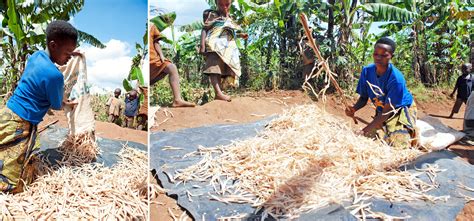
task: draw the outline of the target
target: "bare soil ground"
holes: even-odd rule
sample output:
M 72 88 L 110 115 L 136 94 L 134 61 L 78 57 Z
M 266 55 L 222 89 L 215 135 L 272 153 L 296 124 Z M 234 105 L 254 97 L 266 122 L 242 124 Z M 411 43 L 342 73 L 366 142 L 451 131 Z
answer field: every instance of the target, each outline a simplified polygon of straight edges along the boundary
M 145 131 L 134 130 L 126 128 L 121 127 L 115 124 L 100 121 L 96 121 L 96 136 L 100 137 L 125 141 L 130 141 L 137 142 L 142 144 L 147 145 L 148 139 L 147 132 Z M 38 128 L 42 128 L 49 123 L 59 119 L 59 121 L 54 125 L 62 127 L 67 128 L 67 119 L 63 111 L 53 111 L 53 115 L 46 115 L 43 120 L 40 124 Z
M 193 108 L 162 108 L 157 113 L 156 126 L 152 127 L 150 131 L 172 131 L 185 128 L 190 128 L 214 124 L 244 123 L 258 120 L 269 116 L 273 114 L 279 114 L 289 106 L 311 102 L 301 91 L 280 91 L 276 92 L 262 92 L 249 94 L 244 97 L 234 97 L 231 102 L 223 101 L 213 101 L 202 106 L 197 106 Z
M 207 104 L 193 108 L 162 108 L 156 114 L 157 119 L 156 126 L 152 127 L 152 132 L 161 131 L 173 131 L 181 129 L 216 124 L 244 123 L 259 120 L 274 114 L 279 114 L 292 106 L 310 103 L 314 103 L 311 99 L 301 91 L 274 91 L 272 92 L 256 92 L 247 94 L 241 97 L 233 98 L 232 102 L 217 101 L 213 101 Z M 441 101 L 421 102 L 417 103 L 418 111 L 418 118 L 430 115 L 437 118 L 447 125 L 458 130 L 462 129 L 464 110 L 464 105 L 461 109 L 460 113 L 456 114 L 453 119 L 447 118 L 455 101 L 449 99 L 445 99 Z M 172 216 L 180 217 L 185 211 L 177 205 L 176 200 L 162 194 L 152 202 L 150 216 L 151 220 L 168 221 L 174 220 Z M 317 104 L 328 112 L 346 119 L 351 122 L 352 120 L 344 116 L 344 107 L 340 99 L 334 96 L 328 96 L 326 103 L 319 101 Z M 474 147 L 455 144 L 450 146 L 450 148 L 468 162 L 474 165 Z M 474 220 L 474 202 L 467 204 L 463 211 L 459 213 L 457 220 L 461 221 L 468 220 Z M 363 109 L 358 111 L 356 115 L 364 121 L 370 122 L 374 114 L 374 110 L 369 104 Z M 361 128 L 365 125 L 362 121 L 357 124 L 352 124 L 354 128 Z

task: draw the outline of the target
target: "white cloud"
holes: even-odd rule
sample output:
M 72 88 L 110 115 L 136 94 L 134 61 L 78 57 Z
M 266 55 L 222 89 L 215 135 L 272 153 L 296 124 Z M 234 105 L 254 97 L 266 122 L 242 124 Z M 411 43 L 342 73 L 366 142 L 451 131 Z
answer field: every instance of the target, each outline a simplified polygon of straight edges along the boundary
M 203 11 L 209 8 L 209 6 L 205 0 L 179 0 L 181 1 L 173 0 L 155 0 L 150 2 L 150 8 L 154 7 L 158 9 L 167 13 L 172 12 L 176 12 L 177 17 L 174 23 L 175 25 L 175 36 L 177 40 L 183 33 L 178 31 L 180 26 L 192 23 L 196 21 L 202 21 L 202 15 Z M 167 37 L 171 40 L 171 31 L 168 27 L 163 33 Z M 156 16 L 156 14 L 150 14 L 151 17 Z
M 202 14 L 204 10 L 209 8 L 209 6 L 205 0 L 183 0 L 179 1 L 173 0 L 156 0 L 154 1 L 150 1 L 150 6 L 158 9 L 165 12 L 176 12 L 177 16 L 175 24 L 180 25 L 187 24 L 193 22 L 197 20 L 202 20 Z M 151 16 L 155 16 L 152 13 Z
M 106 47 L 103 49 L 98 48 L 88 45 L 82 46 L 78 49 L 85 54 L 86 58 L 88 78 L 89 83 L 93 85 L 91 89 L 91 93 L 103 93 L 104 89 L 108 92 L 112 91 L 116 88 L 122 88 L 122 83 L 123 79 L 127 78 L 132 62 L 132 57 L 135 55 L 131 54 L 131 46 L 127 43 L 119 40 L 112 39 L 105 43 Z M 142 71 L 146 79 L 148 79 L 149 72 L 148 71 L 148 62 L 144 62 L 144 67 Z

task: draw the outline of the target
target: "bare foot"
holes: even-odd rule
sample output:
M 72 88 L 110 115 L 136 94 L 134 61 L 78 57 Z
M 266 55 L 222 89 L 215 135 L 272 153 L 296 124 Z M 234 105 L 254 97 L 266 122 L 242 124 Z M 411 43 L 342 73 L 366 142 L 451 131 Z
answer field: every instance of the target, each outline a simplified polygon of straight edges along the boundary
M 217 95 L 215 96 L 215 100 L 221 100 L 231 102 L 231 97 L 227 95 L 221 94 L 223 95 Z
M 195 104 L 193 103 L 187 102 L 183 100 L 176 100 L 178 101 L 174 101 L 172 105 L 172 107 L 195 107 Z

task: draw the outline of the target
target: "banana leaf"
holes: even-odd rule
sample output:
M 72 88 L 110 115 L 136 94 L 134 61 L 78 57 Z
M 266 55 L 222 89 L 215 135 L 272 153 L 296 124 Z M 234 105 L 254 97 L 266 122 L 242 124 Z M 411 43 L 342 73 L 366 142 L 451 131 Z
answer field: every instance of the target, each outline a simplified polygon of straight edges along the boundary
M 168 27 L 172 24 L 173 24 L 176 18 L 176 13 L 174 12 L 166 14 L 160 15 L 159 15 L 151 19 L 150 22 L 152 22 L 157 28 L 160 32 L 167 28 Z

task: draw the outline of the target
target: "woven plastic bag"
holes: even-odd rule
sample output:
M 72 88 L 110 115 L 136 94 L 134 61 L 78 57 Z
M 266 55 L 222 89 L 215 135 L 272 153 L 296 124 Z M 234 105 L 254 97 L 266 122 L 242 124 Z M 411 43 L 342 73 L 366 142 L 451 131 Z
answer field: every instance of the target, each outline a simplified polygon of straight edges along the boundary
M 94 113 L 91 106 L 91 98 L 87 84 L 87 75 L 86 60 L 84 55 L 80 54 L 71 58 L 66 65 L 58 67 L 64 76 L 64 80 L 65 84 L 64 89 L 64 97 L 69 100 L 78 103 L 72 108 L 69 106 L 65 106 L 64 110 L 67 115 L 69 132 L 67 137 L 59 149 L 67 156 L 74 156 L 75 160 L 78 163 L 90 162 L 95 158 L 98 152 L 95 136 L 95 124 Z
M 419 129 L 420 139 L 420 144 L 424 147 L 433 151 L 445 149 L 447 147 L 463 138 L 465 134 L 454 129 L 448 127 L 441 122 L 437 119 L 429 116 L 424 117 L 424 118 L 417 120 L 416 124 Z

